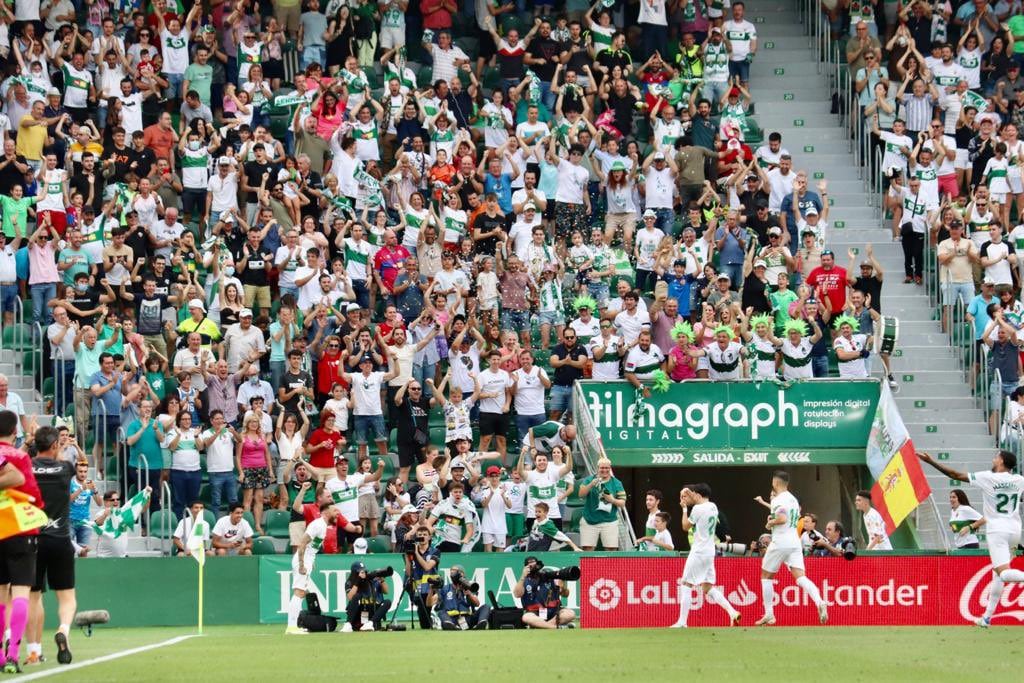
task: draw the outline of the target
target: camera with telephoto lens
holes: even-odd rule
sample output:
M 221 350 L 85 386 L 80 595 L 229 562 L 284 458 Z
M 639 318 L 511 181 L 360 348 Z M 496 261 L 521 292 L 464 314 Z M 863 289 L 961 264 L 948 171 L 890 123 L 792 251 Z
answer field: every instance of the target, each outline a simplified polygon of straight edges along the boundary
M 439 591 L 441 590 L 444 584 L 443 578 L 438 577 L 426 578 L 426 583 L 430 586 Z
M 450 580 L 452 584 L 459 587 L 465 591 L 475 595 L 479 590 L 479 584 L 476 582 L 469 582 L 461 568 L 452 568 L 450 571 Z
M 393 575 L 394 571 L 392 567 L 388 566 L 383 568 L 367 572 L 366 575 L 366 580 L 370 581 L 370 580 L 387 578 Z
M 853 538 L 847 537 L 842 537 L 836 546 L 842 551 L 842 555 L 845 560 L 850 561 L 854 560 L 856 557 L 856 544 Z
M 560 569 L 546 568 L 540 560 L 537 560 L 531 573 L 539 578 L 540 581 L 550 582 L 556 580 L 565 580 L 574 581 L 580 578 L 580 570 L 578 566 L 568 566 Z

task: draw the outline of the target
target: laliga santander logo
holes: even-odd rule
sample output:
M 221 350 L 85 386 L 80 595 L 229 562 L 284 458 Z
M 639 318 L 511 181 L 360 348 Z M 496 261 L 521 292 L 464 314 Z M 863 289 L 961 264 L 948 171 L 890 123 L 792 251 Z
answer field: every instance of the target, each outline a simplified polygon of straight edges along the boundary
M 971 608 L 975 606 L 984 608 L 987 602 L 991 587 L 992 566 L 986 565 L 970 578 L 963 588 L 959 599 L 959 610 L 962 617 L 972 623 L 982 615 L 984 611 L 974 614 Z M 1005 584 L 1004 590 L 999 603 L 999 607 L 1013 607 L 1024 608 L 1024 589 L 1020 588 L 1018 584 Z M 998 608 L 992 619 L 1001 618 L 1015 619 L 1019 622 L 1024 622 L 1024 609 L 1001 611 Z M 988 576 L 988 582 L 982 582 Z
M 618 606 L 621 598 L 621 590 L 614 580 L 601 578 L 595 581 L 590 587 L 588 593 L 589 603 L 599 611 L 609 611 Z

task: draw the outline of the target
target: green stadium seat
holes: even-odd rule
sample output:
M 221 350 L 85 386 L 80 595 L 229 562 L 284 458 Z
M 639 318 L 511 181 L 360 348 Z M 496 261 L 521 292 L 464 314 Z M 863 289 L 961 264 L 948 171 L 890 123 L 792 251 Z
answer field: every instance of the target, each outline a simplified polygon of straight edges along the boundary
M 264 528 L 268 536 L 275 538 L 289 538 L 289 530 L 290 516 L 288 512 L 275 509 L 265 511 L 264 518 Z
M 243 511 L 243 517 L 250 525 L 253 529 L 256 534 L 256 529 L 257 525 L 256 525 L 254 517 L 251 511 Z
M 368 544 L 367 549 L 369 554 L 383 554 L 391 552 L 391 540 L 389 536 L 385 535 L 378 535 L 367 538 Z
M 210 526 L 211 532 L 217 520 L 217 516 L 214 511 L 209 510 L 211 509 L 204 508 L 203 513 L 204 521 Z
M 42 392 L 44 399 L 50 398 L 54 397 L 55 393 L 55 378 L 51 377 L 48 377 L 44 379 L 42 387 Z
M 426 67 L 417 73 L 417 88 L 424 88 L 432 85 L 432 68 Z
M 211 506 L 211 489 L 209 483 L 205 483 L 201 485 L 198 498 L 208 507 Z
M 270 537 L 257 537 L 253 539 L 253 545 L 252 549 L 253 555 L 274 555 L 278 554 L 277 548 Z
M 179 521 L 173 510 L 164 508 L 151 513 L 149 528 L 149 534 L 154 537 L 160 539 L 171 539 Z
M 0 342 L 0 348 L 7 349 L 12 349 L 19 352 L 29 351 L 33 348 L 31 328 L 28 324 L 22 323 L 15 323 L 4 328 Z

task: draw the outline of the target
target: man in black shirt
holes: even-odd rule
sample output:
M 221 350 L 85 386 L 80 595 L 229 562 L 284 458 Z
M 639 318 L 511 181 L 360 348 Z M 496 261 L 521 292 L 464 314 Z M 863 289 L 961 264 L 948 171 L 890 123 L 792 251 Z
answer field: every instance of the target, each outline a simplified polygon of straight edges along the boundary
M 422 384 L 417 379 L 411 379 L 399 389 L 394 398 L 395 409 L 389 410 L 397 432 L 397 448 L 399 460 L 399 475 L 403 481 L 408 481 L 409 470 L 421 461 L 424 447 L 429 443 L 429 425 L 430 399 L 424 396 Z
M 504 229 L 508 222 L 508 218 L 500 213 L 497 197 L 494 193 L 487 193 L 483 212 L 478 214 L 473 223 L 473 231 L 472 236 L 474 241 L 476 254 L 494 256 L 499 241 L 503 243 L 507 238 Z
M 246 219 L 250 224 L 254 221 L 258 205 L 258 192 L 263 180 L 264 174 L 269 173 L 272 165 L 268 161 L 265 148 L 262 143 L 253 144 L 254 161 L 246 162 L 243 167 L 243 173 L 241 179 L 241 190 L 246 193 Z
M 563 342 L 553 349 L 550 359 L 550 363 L 554 370 L 551 392 L 550 420 L 558 421 L 565 411 L 571 412 L 571 406 L 572 388 L 575 381 L 583 378 L 583 370 L 588 354 L 585 348 L 578 344 L 576 332 L 572 327 L 566 327 L 563 332 Z
M 154 151 L 146 146 L 144 140 L 144 133 L 140 130 L 132 133 L 132 146 L 133 162 L 136 164 L 133 170 L 139 178 L 145 178 L 149 176 L 153 168 L 156 164 L 157 159 Z
M 560 44 L 551 38 L 551 25 L 549 21 L 543 19 L 539 26 L 538 33 L 529 44 L 524 61 L 540 80 L 541 97 L 546 107 L 550 110 L 554 109 L 555 95 L 551 91 L 551 85 L 554 78 L 555 70 L 560 58 L 561 50 Z
M 95 316 L 101 312 L 101 307 L 116 300 L 116 296 L 104 278 L 94 287 L 89 286 L 89 273 L 78 273 L 74 279 L 74 294 L 66 301 L 70 306 L 68 310 L 69 318 L 83 326 L 94 324 Z M 100 286 L 105 287 L 106 293 L 100 294 Z
M 129 211 L 126 215 L 127 225 L 127 231 L 124 238 L 125 245 L 131 247 L 135 263 L 131 267 L 144 264 L 148 260 L 150 253 L 153 239 L 151 233 L 137 221 L 137 213 L 133 211 Z M 136 220 L 127 220 L 134 216 Z
M 313 383 L 310 374 L 301 369 L 302 351 L 293 349 L 288 352 L 288 367 L 282 377 L 281 384 L 278 390 L 278 399 L 286 412 L 297 415 L 304 411 L 303 398 L 309 401 L 314 401 Z
M 748 228 L 752 230 L 756 233 L 760 247 L 770 246 L 768 236 L 768 231 L 774 227 L 779 227 L 778 218 L 769 214 L 767 200 L 759 197 L 752 212 L 741 218 L 746 218 L 740 221 Z
M 55 636 L 59 663 L 68 664 L 73 660 L 68 644 L 69 632 L 76 608 L 74 565 L 75 553 L 70 534 L 70 484 L 75 475 L 75 466 L 70 462 L 58 460 L 59 434 L 54 427 L 42 427 L 36 430 L 34 441 L 37 456 L 32 459 L 33 471 L 43 499 L 43 505 L 50 522 L 39 531 L 36 561 L 36 581 L 32 589 L 30 604 L 31 617 L 27 639 L 28 643 L 41 643 L 43 619 L 42 593 L 47 585 L 55 592 L 58 605 L 58 630 Z
M 134 155 L 131 149 L 126 144 L 124 127 L 116 126 L 112 130 L 113 147 L 104 148 L 103 174 L 108 178 L 121 181 L 128 172 L 135 172 L 131 165 L 134 159 Z
M 133 303 L 138 333 L 161 354 L 168 358 L 167 346 L 163 335 L 164 322 L 162 313 L 172 305 L 179 306 L 182 302 L 181 295 L 172 296 L 160 292 L 157 279 L 151 273 L 143 277 L 141 293 L 127 293 L 126 298 Z
M 273 264 L 274 255 L 263 249 L 260 243 L 261 231 L 255 228 L 250 228 L 248 235 L 248 239 L 239 252 L 233 255 L 236 266 L 236 272 L 244 287 L 244 303 L 246 307 L 253 308 L 254 304 L 260 308 L 270 310 L 270 291 L 268 274 Z
M 24 156 L 16 154 L 16 146 L 14 140 L 6 139 L 3 146 L 4 150 L 3 156 L 0 160 L 0 194 L 10 195 L 12 186 L 23 183 L 24 174 L 30 170 Z
M 851 261 L 850 266 L 847 270 L 847 278 L 848 282 L 854 290 L 862 292 L 869 303 L 869 308 L 881 314 L 881 296 L 884 274 L 880 265 L 874 257 L 872 245 L 868 244 L 865 250 L 867 259 L 861 263 L 859 276 L 854 276 L 853 263 L 856 254 L 849 253 Z
M 92 206 L 98 212 L 102 210 L 103 203 L 104 189 L 106 182 L 102 174 L 95 169 L 96 159 L 92 152 L 84 151 L 81 157 L 81 168 L 71 177 L 69 182 L 71 193 L 81 193 L 84 205 Z

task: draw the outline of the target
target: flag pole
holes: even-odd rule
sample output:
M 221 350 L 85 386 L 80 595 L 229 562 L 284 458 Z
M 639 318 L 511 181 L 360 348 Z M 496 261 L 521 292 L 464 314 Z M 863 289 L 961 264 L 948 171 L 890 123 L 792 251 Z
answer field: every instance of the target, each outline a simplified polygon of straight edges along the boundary
M 198 562 L 198 569 L 198 634 L 203 635 L 203 608 L 204 592 L 203 588 L 204 566 L 204 562 Z

